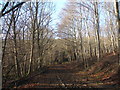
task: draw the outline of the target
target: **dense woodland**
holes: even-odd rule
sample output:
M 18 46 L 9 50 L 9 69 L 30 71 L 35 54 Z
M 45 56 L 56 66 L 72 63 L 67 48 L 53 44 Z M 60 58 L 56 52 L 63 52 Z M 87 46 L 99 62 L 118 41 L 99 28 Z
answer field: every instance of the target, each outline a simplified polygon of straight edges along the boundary
M 56 11 L 54 2 L 44 2 L 43 0 L 39 0 L 39 2 L 6 2 L 2 3 L 1 14 L 0 16 L 2 20 L 2 75 L 2 79 L 3 85 L 9 82 L 13 82 L 21 79 L 30 76 L 37 71 L 37 72 L 41 72 L 46 69 L 50 66 L 59 64 L 60 65 L 68 63 L 72 63 L 76 62 L 81 64 L 77 66 L 83 70 L 87 70 L 91 68 L 95 63 L 102 63 L 105 58 L 105 56 L 110 55 L 116 56 L 114 59 L 116 60 L 114 65 L 118 68 L 120 64 L 120 3 L 116 0 L 109 2 L 92 2 L 89 0 L 82 1 L 78 0 L 70 1 L 72 0 L 67 0 L 67 1 L 64 7 L 61 11 L 59 15 L 59 21 L 53 26 L 54 18 L 53 16 Z M 115 69 L 117 73 L 120 70 Z

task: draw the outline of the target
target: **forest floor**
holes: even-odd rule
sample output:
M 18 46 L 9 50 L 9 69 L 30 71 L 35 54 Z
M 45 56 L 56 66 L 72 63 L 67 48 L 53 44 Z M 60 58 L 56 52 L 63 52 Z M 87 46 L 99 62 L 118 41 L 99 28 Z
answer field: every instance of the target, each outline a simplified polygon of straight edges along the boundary
M 82 67 L 80 67 L 84 65 L 80 64 L 80 61 L 74 61 L 62 64 L 60 64 L 50 65 L 46 72 L 45 72 L 41 74 L 37 74 L 37 75 L 33 77 L 28 79 L 27 81 L 20 85 L 13 88 L 116 88 L 115 90 L 118 88 L 120 88 L 120 77 L 119 79 L 120 73 L 120 69 L 118 69 L 117 64 L 117 55 L 113 55 L 112 53 L 107 55 L 101 59 L 101 61 L 96 63 L 90 67 L 86 70 L 82 70 Z

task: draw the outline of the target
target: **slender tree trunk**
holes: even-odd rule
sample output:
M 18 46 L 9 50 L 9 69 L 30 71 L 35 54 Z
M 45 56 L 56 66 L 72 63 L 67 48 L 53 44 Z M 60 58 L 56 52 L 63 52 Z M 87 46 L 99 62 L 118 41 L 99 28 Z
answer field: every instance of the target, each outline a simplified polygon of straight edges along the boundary
M 15 55 L 14 56 L 16 69 L 17 71 L 17 76 L 20 77 L 21 77 L 21 73 L 20 66 L 18 61 L 18 57 L 17 44 L 17 39 L 16 41 L 17 37 L 16 39 L 17 36 L 16 31 L 16 27 L 15 14 L 13 17 L 13 28 L 14 38 L 13 36 L 14 42 L 14 51 Z
M 118 29 L 118 63 L 120 66 L 120 14 L 119 16 L 120 13 L 119 8 L 119 4 L 118 0 L 115 0 L 115 4 L 114 2 L 115 6 L 115 11 L 117 19 Z
M 81 29 L 80 31 L 79 29 L 80 41 L 81 41 L 80 44 L 81 49 L 82 59 L 84 64 L 84 68 L 86 68 L 86 63 L 84 58 L 84 54 L 83 41 L 82 34 Z M 82 18 L 81 20 L 81 28 L 82 30 Z M 82 16 L 82 15 L 81 14 L 81 16 Z
M 89 50 L 90 56 L 92 59 L 92 48 L 90 40 L 90 33 L 88 31 L 88 38 Z
M 38 2 L 36 2 L 35 15 L 33 18 L 32 25 L 32 43 L 31 48 L 30 61 L 29 69 L 28 73 L 29 75 L 32 71 L 33 63 L 33 59 L 34 49 L 35 37 L 35 33 L 37 26 L 37 22 L 38 8 Z M 35 11 L 30 11 L 33 12 Z M 38 38 L 39 38 L 39 37 L 38 36 Z
M 35 31 L 34 29 L 32 32 L 32 38 L 31 49 L 30 58 L 30 62 L 29 67 L 28 74 L 30 74 L 32 70 L 33 57 L 34 44 L 34 39 L 35 35 L 34 37 Z
M 98 53 L 97 52 L 98 62 L 101 56 L 101 52 L 100 41 L 100 32 L 99 19 L 98 6 L 98 2 L 95 2 L 95 13 L 96 25 L 97 34 L 97 38 L 98 44 L 97 43 Z

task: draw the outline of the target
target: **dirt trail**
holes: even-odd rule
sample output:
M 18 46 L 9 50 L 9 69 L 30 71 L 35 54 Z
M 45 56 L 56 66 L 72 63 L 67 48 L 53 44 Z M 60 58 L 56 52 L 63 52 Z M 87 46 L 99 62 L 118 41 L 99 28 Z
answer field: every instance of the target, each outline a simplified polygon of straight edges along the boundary
M 32 88 L 46 88 L 55 87 L 53 88 L 57 87 L 61 87 L 65 88 L 67 84 L 68 85 L 72 85 L 72 86 L 76 83 L 75 78 L 76 78 L 75 73 L 71 67 L 71 65 L 69 64 L 60 64 L 58 65 L 53 65 L 48 68 L 47 72 L 44 73 L 36 76 L 30 79 L 28 83 L 28 84 L 20 86 L 20 88 L 29 88 L 27 87 Z
M 92 87 L 90 88 L 95 87 L 101 88 L 104 87 L 102 88 L 109 87 L 109 88 L 116 87 L 112 84 L 106 84 L 105 86 L 103 81 L 101 81 L 95 77 L 89 77 L 91 76 L 86 73 L 87 72 L 81 71 L 77 70 L 79 69 L 76 70 L 74 66 L 77 65 L 77 62 L 72 62 L 70 63 L 63 64 L 51 65 L 45 73 L 37 75 L 35 77 L 28 79 L 30 80 L 26 83 L 28 84 L 25 84 L 18 87 L 21 88 L 61 88 L 59 87 L 66 88 L 82 88 L 86 87 L 84 88 Z

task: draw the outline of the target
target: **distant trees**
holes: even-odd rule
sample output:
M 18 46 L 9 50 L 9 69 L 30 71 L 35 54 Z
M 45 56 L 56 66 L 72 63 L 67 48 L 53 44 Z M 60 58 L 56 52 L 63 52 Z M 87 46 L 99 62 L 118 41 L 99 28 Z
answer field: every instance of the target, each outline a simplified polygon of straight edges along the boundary
M 61 21 L 58 25 L 58 29 L 59 37 L 61 38 L 65 37 L 63 38 L 67 41 L 64 41 L 68 44 L 65 44 L 67 48 L 71 47 L 72 51 L 75 54 L 69 56 L 74 56 L 74 59 L 77 60 L 82 60 L 83 64 L 84 62 L 84 66 L 86 69 L 89 65 L 89 59 L 94 58 L 95 58 L 99 61 L 103 56 L 106 53 L 114 52 L 114 55 L 118 47 L 117 44 L 117 34 L 115 17 L 114 10 L 114 3 L 110 2 L 89 2 L 91 1 L 81 2 L 76 0 L 75 2 L 68 1 L 65 8 L 60 12 L 64 12 L 65 14 L 66 15 L 62 16 Z M 104 15 L 103 13 L 104 11 Z M 73 7 L 75 8 L 72 8 Z
M 83 25 L 82 24 L 81 21 L 75 13 L 77 12 L 77 7 L 75 2 L 68 2 L 68 3 L 65 9 L 64 8 L 62 12 L 66 15 L 62 16 L 62 18 L 60 24 L 58 26 L 58 31 L 59 29 L 58 33 L 60 37 L 60 38 L 65 39 L 66 44 L 64 44 L 68 46 L 66 47 L 70 50 L 68 50 L 70 55 L 68 56 L 71 56 L 72 60 L 79 60 L 78 57 L 79 59 L 78 51 L 79 53 L 80 43 L 81 43 L 83 42 L 78 42 L 77 37 L 78 39 L 78 34 L 77 30 L 79 30 L 76 28 L 79 28 L 80 33 L 81 32 L 81 28 L 78 27 L 78 22 L 77 24 L 76 21 L 78 18 L 79 24 Z M 81 38 L 82 40 L 82 36 L 81 34 Z
M 3 38 L 3 53 L 2 57 L 3 65 L 3 82 L 6 80 L 14 79 L 14 80 L 25 76 L 31 74 L 32 72 L 37 70 L 40 69 L 46 65 L 50 64 L 52 60 L 52 48 L 55 48 L 51 46 L 54 44 L 53 35 L 53 29 L 51 25 L 52 21 L 52 15 L 54 11 L 54 4 L 51 2 L 46 2 L 41 1 L 37 2 L 27 2 L 20 8 L 19 8 L 16 10 L 13 9 L 11 12 L 7 13 L 6 14 L 6 15 L 2 17 L 3 23 L 4 21 L 2 28 L 4 37 Z M 8 6 L 6 7 L 15 7 L 13 6 L 17 4 L 17 2 L 10 2 Z

